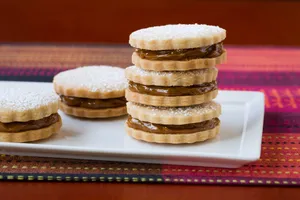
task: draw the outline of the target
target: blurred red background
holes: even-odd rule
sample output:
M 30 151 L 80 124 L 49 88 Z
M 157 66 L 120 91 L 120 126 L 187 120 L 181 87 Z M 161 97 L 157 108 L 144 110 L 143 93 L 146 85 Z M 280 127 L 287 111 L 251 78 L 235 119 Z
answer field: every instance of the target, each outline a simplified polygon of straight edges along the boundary
M 1 26 L 0 37 L 0 42 L 30 42 L 97 43 L 128 43 L 128 35 L 134 30 L 145 27 L 173 23 L 203 23 L 221 26 L 227 30 L 226 44 L 281 45 L 300 45 L 300 28 L 299 24 L 300 16 L 300 2 L 296 1 L 272 0 L 233 0 L 229 1 L 207 0 L 150 0 L 146 1 L 140 0 L 114 1 L 85 0 L 0 0 L 0 22 Z

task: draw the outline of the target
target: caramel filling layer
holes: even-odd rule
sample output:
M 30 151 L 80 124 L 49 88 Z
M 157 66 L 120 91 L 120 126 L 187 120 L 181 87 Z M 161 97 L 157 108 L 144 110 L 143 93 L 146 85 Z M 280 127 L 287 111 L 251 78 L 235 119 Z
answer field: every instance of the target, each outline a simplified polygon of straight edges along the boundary
M 214 128 L 220 124 L 220 120 L 217 118 L 213 118 L 213 119 L 198 123 L 189 124 L 181 125 L 168 125 L 156 124 L 148 122 L 141 121 L 137 119 L 133 118 L 129 115 L 128 118 L 127 123 L 128 127 L 138 130 L 144 131 L 147 132 L 159 134 L 186 134 L 204 131 L 209 130 Z
M 126 106 L 126 101 L 125 97 L 120 98 L 104 99 L 95 99 L 81 98 L 68 96 L 60 95 L 61 101 L 67 105 L 70 106 L 75 107 L 79 107 L 91 109 L 95 109 L 114 108 Z
M 182 86 L 175 86 L 171 87 L 161 86 L 151 86 L 139 84 L 131 81 L 129 83 L 129 89 L 133 92 L 144 94 L 159 96 L 184 96 L 201 95 L 206 93 L 217 89 L 217 82 L 215 81 L 198 85 L 186 86 L 188 87 Z
M 4 132 L 13 133 L 26 131 L 33 130 L 41 129 L 49 126 L 59 121 L 59 115 L 56 113 L 47 117 L 37 120 L 33 120 L 25 122 L 19 122 L 1 123 L 0 121 L 0 132 Z
M 214 58 L 220 56 L 224 51 L 222 42 L 208 46 L 196 48 L 186 49 L 163 50 L 151 51 L 152 50 L 139 49 L 135 49 L 135 51 L 139 56 L 140 58 L 150 60 L 159 60 L 163 61 L 165 60 L 180 61 L 184 61 L 193 59 L 208 58 Z

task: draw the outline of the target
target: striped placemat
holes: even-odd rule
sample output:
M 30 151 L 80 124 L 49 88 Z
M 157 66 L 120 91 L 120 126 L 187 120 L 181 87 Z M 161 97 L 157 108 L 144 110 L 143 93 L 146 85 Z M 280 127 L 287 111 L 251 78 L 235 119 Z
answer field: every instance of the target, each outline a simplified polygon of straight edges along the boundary
M 145 164 L 97 161 L 27 157 L 0 155 L 0 180 L 29 180 L 52 181 L 91 181 L 114 182 L 140 182 L 198 184 L 273 185 L 300 185 L 300 78 L 300 48 L 252 47 L 228 47 L 228 63 L 220 66 L 219 83 L 221 89 L 234 90 L 251 90 L 264 92 L 266 99 L 265 103 L 266 107 L 261 159 L 255 162 L 238 169 L 230 169 L 152 164 Z M 133 50 L 127 47 L 105 46 L 86 46 L 6 45 L 0 45 L 0 80 L 37 81 L 50 82 L 55 74 L 67 69 L 84 65 L 90 65 L 105 64 L 125 67 L 131 65 L 130 55 Z

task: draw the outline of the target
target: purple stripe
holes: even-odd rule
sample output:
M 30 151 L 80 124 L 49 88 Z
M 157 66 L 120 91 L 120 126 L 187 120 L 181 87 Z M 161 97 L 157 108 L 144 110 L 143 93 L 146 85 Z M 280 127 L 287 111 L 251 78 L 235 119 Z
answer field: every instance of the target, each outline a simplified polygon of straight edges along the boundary
M 265 112 L 282 113 L 300 113 L 300 108 L 298 105 L 297 108 L 293 108 L 285 104 L 284 106 L 283 104 L 283 108 L 273 107 L 269 108 L 265 108 Z
M 300 85 L 300 73 L 298 72 L 228 72 L 222 71 L 220 70 L 218 77 L 218 82 L 220 86 L 225 86 L 223 85 L 230 86 L 232 85 L 237 86 L 250 86 L 248 85 L 257 86 L 282 86 L 286 85 L 291 86 L 296 86 Z
M 11 81 L 25 81 L 44 82 L 52 82 L 53 80 L 53 76 L 57 74 L 62 71 L 69 69 L 67 68 L 39 68 L 35 67 L 25 68 L 13 68 L 9 67 L 3 68 L 0 67 L 0 80 Z
M 290 113 L 286 112 L 282 113 L 276 112 L 267 112 L 265 113 L 264 124 L 264 128 L 263 132 L 266 133 L 299 133 L 300 135 L 300 113 Z
M 247 86 L 251 85 L 252 86 L 282 86 L 286 85 L 291 86 L 296 86 L 300 85 L 300 79 L 297 77 L 300 77 L 300 73 L 298 72 L 239 72 L 230 72 L 220 71 L 218 76 L 218 80 L 220 87 L 225 86 Z M 0 67 L 0 76 L 55 76 L 58 72 L 68 69 L 66 68 L 40 68 L 36 67 L 22 68 L 4 67 Z
M 300 61 L 299 63 L 287 64 L 263 64 L 255 63 L 251 64 L 243 63 L 227 64 L 223 64 L 223 66 L 219 67 L 220 71 L 222 71 L 222 68 L 226 68 L 226 66 L 237 67 L 242 67 L 240 68 L 247 67 L 262 67 L 260 68 L 272 67 L 279 68 L 288 67 L 296 70 L 297 68 L 297 71 L 300 65 Z M 68 61 L 64 63 L 58 64 L 54 62 L 48 61 L 50 62 L 44 62 L 43 65 L 47 68 L 54 68 L 53 66 L 57 67 L 66 65 L 70 67 L 73 67 L 87 65 L 96 65 L 100 63 L 94 62 L 84 62 L 72 61 Z M 31 61 L 27 63 L 26 62 L 26 66 L 30 66 L 29 65 L 38 67 L 42 63 L 38 61 Z M 13 62 L 9 63 L 10 64 L 3 62 L 2 64 L 0 61 L 1 66 L 0 67 L 6 68 L 4 67 L 11 67 L 13 64 Z M 18 68 L 19 66 L 23 66 L 22 64 L 18 63 L 12 67 Z M 231 71 L 240 71 L 237 69 L 235 69 Z M 268 73 L 268 71 L 264 71 L 266 72 L 260 72 L 263 73 Z M 98 54 L 97 52 L 93 54 Z M 129 62 L 128 67 L 130 64 Z
M 0 76 L 53 76 L 62 71 L 67 70 L 67 68 L 39 68 L 35 67 L 25 68 L 20 68 L 4 67 L 0 67 Z

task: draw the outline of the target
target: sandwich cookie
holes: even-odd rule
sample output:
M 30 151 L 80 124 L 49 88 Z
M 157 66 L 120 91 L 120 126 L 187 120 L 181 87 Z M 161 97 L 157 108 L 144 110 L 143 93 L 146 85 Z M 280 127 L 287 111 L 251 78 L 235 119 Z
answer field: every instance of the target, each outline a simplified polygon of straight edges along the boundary
M 138 30 L 130 34 L 129 40 L 129 44 L 136 49 L 132 56 L 132 62 L 137 66 L 147 70 L 160 71 L 181 71 L 204 68 L 214 66 L 222 63 L 226 61 L 226 51 L 223 47 L 223 42 L 226 37 L 226 30 L 217 26 L 194 24 L 180 24 L 176 25 L 168 25 L 151 27 Z
M 129 116 L 125 126 L 128 134 L 129 135 L 136 139 L 148 142 L 177 144 L 184 143 L 193 143 L 207 140 L 215 137 L 219 133 L 220 125 L 220 121 L 218 118 L 221 113 L 221 108 L 219 104 L 212 101 L 200 105 L 185 107 L 180 107 L 172 108 L 148 106 L 137 104 L 130 102 L 127 103 L 127 107 Z
M 126 114 L 126 108 L 125 89 L 127 86 L 127 81 L 124 73 L 124 69 L 116 67 L 100 65 L 101 66 L 87 66 L 69 70 L 60 73 L 55 76 L 53 82 L 55 91 L 61 98 L 60 109 L 67 114 L 78 117 L 91 118 L 104 118 L 120 116 Z
M 34 92 L 22 89 L 14 88 L 10 88 L 6 89 L 1 89 L 0 94 L 0 142 L 29 142 L 47 138 L 61 129 L 62 123 L 60 116 L 57 112 L 59 108 L 59 99 L 54 93 L 38 92 Z
M 216 67 L 212 67 L 196 70 L 184 71 L 160 72 L 144 70 L 135 66 L 132 66 L 125 69 L 126 78 L 129 80 L 129 85 L 126 91 L 126 98 L 128 101 L 146 105 L 171 107 L 195 105 L 210 101 L 216 97 L 218 93 L 217 78 L 218 71 Z

